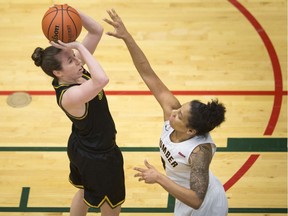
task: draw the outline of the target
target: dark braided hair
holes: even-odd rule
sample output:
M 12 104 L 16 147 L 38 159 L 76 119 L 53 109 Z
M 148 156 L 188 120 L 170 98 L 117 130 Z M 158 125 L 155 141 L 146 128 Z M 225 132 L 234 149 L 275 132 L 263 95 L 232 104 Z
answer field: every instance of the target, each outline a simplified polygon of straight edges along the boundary
M 61 52 L 61 51 L 62 50 L 52 46 L 50 46 L 45 49 L 38 47 L 35 49 L 31 57 L 33 60 L 35 65 L 42 68 L 43 71 L 48 75 L 54 78 L 56 78 L 54 74 L 53 75 L 53 70 L 60 70 L 62 69 L 61 62 L 54 57 Z
M 188 120 L 188 124 L 187 126 L 196 130 L 196 134 L 199 135 L 203 135 L 208 132 L 212 130 L 216 127 L 220 126 L 221 123 L 225 121 L 225 115 L 226 109 L 222 103 L 219 103 L 217 99 L 210 101 L 206 104 L 203 103 L 198 100 L 194 100 L 190 102 L 190 117 Z

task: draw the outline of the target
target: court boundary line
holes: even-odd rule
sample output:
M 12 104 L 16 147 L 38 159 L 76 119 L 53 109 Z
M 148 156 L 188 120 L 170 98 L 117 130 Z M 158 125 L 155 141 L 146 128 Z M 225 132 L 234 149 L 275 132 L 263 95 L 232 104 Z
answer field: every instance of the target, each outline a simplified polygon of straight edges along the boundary
M 212 95 L 220 96 L 273 96 L 275 95 L 275 91 L 264 91 L 244 90 L 236 91 L 230 90 L 171 90 L 171 92 L 175 95 L 189 96 L 190 95 L 214 96 Z M 152 95 L 152 93 L 148 90 L 104 90 L 106 95 L 129 96 L 139 96 Z M 38 91 L 40 90 L 1 90 L 0 92 L 0 96 L 6 96 L 19 92 L 23 92 L 36 96 L 50 96 L 55 95 L 55 91 L 44 90 Z M 287 90 L 283 90 L 280 95 L 286 96 L 288 95 L 288 91 Z
M 287 95 L 287 91 L 283 91 L 283 87 L 281 69 L 276 52 L 268 36 L 264 30 L 258 22 L 242 5 L 235 0 L 228 0 L 233 4 L 239 9 L 239 5 L 246 10 L 242 12 L 255 28 L 262 39 L 266 47 L 271 60 L 274 73 L 275 91 L 177 91 L 176 95 L 208 95 L 216 95 L 214 94 L 221 95 L 270 95 L 274 96 L 274 102 L 271 115 L 268 124 L 264 133 L 264 135 L 272 135 L 278 120 L 280 113 L 282 102 L 282 95 Z M 23 187 L 20 202 L 18 209 L 22 209 L 21 212 L 40 212 L 36 209 L 50 210 L 46 212 L 60 212 L 56 209 L 64 209 L 69 211 L 69 208 L 60 208 L 54 207 L 50 208 L 40 207 L 27 207 L 28 203 L 30 187 Z M 229 208 L 229 213 L 287 213 L 287 208 Z M 143 212 L 144 209 L 146 213 L 156 213 L 157 211 L 164 212 L 173 212 L 173 207 L 171 211 L 171 204 L 169 207 L 169 204 L 173 198 L 173 196 L 171 200 L 169 193 L 167 208 L 123 208 L 121 212 L 131 212 L 138 213 Z M 135 91 L 131 91 L 129 95 L 151 95 L 151 93 Z M 13 209 L 18 207 L 0 207 L 0 213 L 2 209 Z M 99 212 L 99 209 L 91 209 L 91 212 Z M 255 20 L 251 21 L 251 18 L 247 17 L 247 14 L 252 16 L 252 18 Z M 36 95 L 38 94 L 35 90 L 32 94 Z M 44 93 L 44 95 L 49 95 L 51 94 Z M 221 149 L 226 152 L 225 148 Z M 113 95 L 119 95 L 118 93 Z M 263 151 L 267 152 L 267 149 Z M 27 211 L 22 211 L 23 210 L 29 210 Z M 258 26 L 256 29 L 256 24 Z
M 228 138 L 227 144 L 227 148 L 221 148 L 223 152 L 233 151 L 242 152 L 253 152 L 257 151 L 268 152 L 287 152 L 287 138 Z M 19 207 L 0 207 L 0 212 L 69 212 L 69 208 L 55 207 L 27 207 L 29 197 L 30 187 L 23 187 L 22 190 L 20 202 Z M 232 187 L 252 166 L 256 161 L 260 154 L 252 154 L 240 168 L 224 185 L 226 191 Z M 167 208 L 135 208 L 123 207 L 121 212 L 146 213 L 163 213 L 167 212 L 172 213 L 174 209 L 175 198 L 168 194 Z M 287 213 L 287 208 L 229 208 L 229 213 Z M 66 147 L 0 147 L 0 151 L 20 151 L 66 151 Z M 159 151 L 159 147 L 125 147 L 120 150 L 129 152 L 140 151 L 147 151 L 154 152 Z M 99 209 L 95 209 L 91 208 L 88 212 L 99 212 Z
M 267 137 L 261 138 L 247 138 L 227 138 L 227 147 L 217 147 L 216 153 L 219 152 L 287 152 L 287 144 L 288 138 L 270 138 L 272 137 L 266 138 Z M 57 146 L 53 147 L 29 146 L 23 147 L 17 146 L 0 146 L 0 152 L 9 151 L 21 152 L 48 151 L 46 152 L 53 151 L 59 152 L 63 151 L 67 152 L 67 147 L 61 147 Z M 159 147 L 120 147 L 121 151 L 126 152 L 159 152 Z
M 22 190 L 19 207 L 0 207 L 0 212 L 50 212 L 48 213 L 55 212 L 61 212 L 59 213 L 65 212 L 69 212 L 70 208 L 68 207 L 29 207 L 27 206 L 29 197 L 30 189 L 30 187 L 23 187 Z M 121 213 L 173 213 L 174 209 L 175 198 L 168 194 L 168 196 L 167 207 L 161 208 L 151 208 L 135 207 L 137 208 L 125 207 L 121 208 Z M 229 208 L 228 211 L 230 213 L 287 213 L 287 208 Z M 87 211 L 90 212 L 100 212 L 100 210 L 95 208 L 91 208 Z
M 264 29 L 255 17 L 240 3 L 236 0 L 229 0 L 229 2 L 237 8 L 251 24 L 254 28 L 262 40 L 263 43 L 269 55 L 273 70 L 274 80 L 274 101 L 271 113 L 270 118 L 267 125 L 265 130 L 264 135 L 272 135 L 276 126 L 278 119 L 280 115 L 282 103 L 283 81 L 282 76 L 282 72 L 279 60 L 275 49 L 272 42 Z

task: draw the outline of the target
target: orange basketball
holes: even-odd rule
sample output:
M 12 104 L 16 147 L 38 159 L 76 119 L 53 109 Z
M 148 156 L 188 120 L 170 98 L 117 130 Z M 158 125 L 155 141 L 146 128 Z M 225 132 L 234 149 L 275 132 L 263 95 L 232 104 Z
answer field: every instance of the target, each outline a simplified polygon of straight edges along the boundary
M 53 41 L 56 42 L 60 40 L 66 43 L 75 41 L 77 39 L 81 32 L 82 28 L 82 21 L 80 16 L 76 10 L 72 7 L 66 4 L 62 4 L 64 5 L 55 5 L 49 8 L 44 15 L 42 21 L 42 30 L 44 34 L 49 41 Z

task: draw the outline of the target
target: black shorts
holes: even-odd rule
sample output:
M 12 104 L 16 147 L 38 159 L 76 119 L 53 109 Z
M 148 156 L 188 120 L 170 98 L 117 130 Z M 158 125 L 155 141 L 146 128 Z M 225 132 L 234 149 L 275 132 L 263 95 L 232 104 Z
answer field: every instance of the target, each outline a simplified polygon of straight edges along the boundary
M 110 149 L 102 152 L 94 152 L 86 151 L 78 146 L 70 137 L 68 148 L 68 154 L 70 161 L 70 173 L 69 177 L 71 184 L 78 188 L 84 189 L 84 200 L 87 205 L 91 207 L 98 208 L 106 201 L 112 208 L 114 208 L 122 204 L 125 200 L 125 183 L 123 165 L 123 157 L 121 152 L 119 148 L 116 144 Z

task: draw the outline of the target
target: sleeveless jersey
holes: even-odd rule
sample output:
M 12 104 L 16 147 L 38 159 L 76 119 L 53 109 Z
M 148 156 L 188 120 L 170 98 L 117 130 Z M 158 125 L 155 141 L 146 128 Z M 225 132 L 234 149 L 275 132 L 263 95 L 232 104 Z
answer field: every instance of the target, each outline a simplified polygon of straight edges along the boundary
M 64 85 L 58 83 L 58 80 L 54 79 L 52 83 L 56 93 L 57 104 L 65 113 L 72 122 L 72 134 L 77 137 L 78 140 L 82 147 L 85 147 L 85 149 L 95 151 L 93 150 L 100 151 L 110 149 L 115 143 L 116 128 L 113 119 L 109 110 L 107 99 L 103 89 L 97 96 L 87 103 L 85 105 L 85 114 L 81 117 L 76 117 L 69 114 L 61 105 L 62 97 L 66 90 L 73 86 L 81 84 Z M 90 73 L 83 68 L 83 73 L 82 77 L 86 79 L 86 80 L 91 79 Z
M 180 143 L 173 143 L 170 138 L 170 134 L 175 130 L 170 126 L 169 121 L 165 121 L 161 136 L 159 145 L 161 158 L 166 171 L 166 175 L 177 184 L 189 189 L 190 189 L 190 178 L 191 166 L 188 161 L 190 156 L 192 152 L 197 146 L 201 144 L 210 143 L 212 148 L 212 155 L 213 157 L 216 150 L 216 146 L 213 141 L 209 133 L 202 136 L 196 136 L 188 140 L 184 141 Z M 227 201 L 224 189 L 222 185 L 219 180 L 215 177 L 211 171 L 209 171 L 209 184 L 205 198 L 200 208 L 196 210 L 190 207 L 176 199 L 175 208 L 174 212 L 175 216 L 184 216 L 205 215 L 222 216 L 227 215 L 228 207 Z M 216 204 L 216 202 L 220 202 L 220 204 Z

